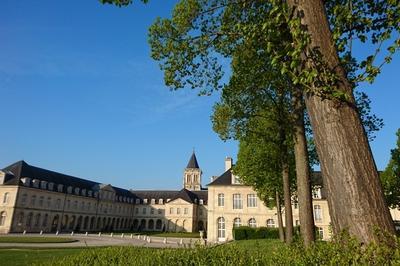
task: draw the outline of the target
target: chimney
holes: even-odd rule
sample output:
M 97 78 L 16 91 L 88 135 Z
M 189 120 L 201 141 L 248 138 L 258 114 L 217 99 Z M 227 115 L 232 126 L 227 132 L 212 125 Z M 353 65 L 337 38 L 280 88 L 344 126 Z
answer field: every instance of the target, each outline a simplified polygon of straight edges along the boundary
M 225 160 L 225 171 L 230 170 L 228 169 L 232 168 L 233 161 L 231 157 L 226 157 Z

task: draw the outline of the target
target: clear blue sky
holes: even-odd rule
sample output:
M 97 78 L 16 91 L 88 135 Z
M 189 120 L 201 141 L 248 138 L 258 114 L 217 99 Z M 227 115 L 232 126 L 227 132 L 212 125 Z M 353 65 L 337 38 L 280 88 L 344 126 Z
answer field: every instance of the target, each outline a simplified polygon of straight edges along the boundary
M 157 16 L 169 16 L 175 1 L 153 1 L 147 6 L 137 3 L 127 8 L 118 8 L 108 5 L 102 5 L 95 1 L 20 1 L 2 0 L 0 4 L 0 96 L 1 101 L 0 122 L 0 168 L 22 159 L 33 165 L 126 188 L 145 189 L 179 189 L 182 185 L 182 174 L 194 146 L 203 175 L 203 184 L 208 183 L 210 176 L 223 173 L 225 155 L 236 157 L 237 146 L 235 142 L 223 143 L 212 130 L 210 119 L 211 109 L 218 96 L 198 97 L 196 91 L 186 90 L 171 92 L 165 86 L 157 62 L 151 60 L 147 38 L 147 29 Z M 384 68 L 383 72 L 374 85 L 363 85 L 373 101 L 373 111 L 384 120 L 385 126 L 378 134 L 372 146 L 378 168 L 383 169 L 387 163 L 390 149 L 395 146 L 395 132 L 400 126 L 399 106 L 400 92 L 398 83 L 400 63 L 398 54 L 392 64 Z

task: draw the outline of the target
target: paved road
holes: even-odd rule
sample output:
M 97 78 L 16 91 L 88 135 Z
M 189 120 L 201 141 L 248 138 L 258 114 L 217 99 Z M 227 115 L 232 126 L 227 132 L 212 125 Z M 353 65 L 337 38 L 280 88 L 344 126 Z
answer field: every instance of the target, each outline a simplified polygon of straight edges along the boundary
M 84 234 L 75 234 L 72 236 L 69 234 L 60 234 L 56 236 L 52 234 L 44 234 L 41 236 L 37 234 L 28 234 L 24 235 L 20 234 L 9 234 L 6 236 L 29 237 L 51 237 L 70 238 L 78 240 L 77 242 L 67 243 L 0 243 L 0 247 L 57 247 L 61 248 L 74 247 L 88 247 L 111 246 L 140 246 L 149 247 L 166 248 L 164 247 L 173 248 L 180 248 L 193 246 L 197 240 L 198 243 L 199 239 L 183 238 L 173 238 L 155 237 L 142 235 L 140 236 L 127 234 L 122 237 L 118 235 L 111 236 L 110 234 L 104 234 L 100 236 L 97 234 L 88 234 L 87 236 Z

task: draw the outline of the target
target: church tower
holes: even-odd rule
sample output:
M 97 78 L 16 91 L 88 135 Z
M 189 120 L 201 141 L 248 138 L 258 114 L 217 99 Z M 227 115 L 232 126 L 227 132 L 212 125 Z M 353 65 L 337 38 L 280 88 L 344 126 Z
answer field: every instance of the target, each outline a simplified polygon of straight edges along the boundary
M 201 178 L 202 172 L 200 168 L 199 167 L 196 156 L 194 150 L 187 165 L 187 166 L 184 171 L 183 180 L 184 188 L 190 190 L 201 190 Z

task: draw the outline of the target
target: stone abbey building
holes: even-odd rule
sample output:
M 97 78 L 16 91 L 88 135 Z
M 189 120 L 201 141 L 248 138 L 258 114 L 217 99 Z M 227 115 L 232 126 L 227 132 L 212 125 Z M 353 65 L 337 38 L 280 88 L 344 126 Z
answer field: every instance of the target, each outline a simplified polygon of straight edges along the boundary
M 202 188 L 201 183 L 202 174 L 195 153 L 193 153 L 183 173 L 183 187 L 180 191 L 144 190 L 128 190 L 55 172 L 30 165 L 22 160 L 0 170 L 0 233 L 21 232 L 55 232 L 142 231 L 196 232 L 202 230 L 207 232 L 208 242 L 232 240 L 232 230 L 234 226 L 246 225 L 254 227 L 277 227 L 277 209 L 266 207 L 252 188 L 241 184 L 239 178 L 231 173 L 232 158 L 225 158 L 225 172 L 212 180 L 207 189 Z M 329 228 L 330 220 L 327 202 L 321 185 L 316 185 L 313 191 L 313 203 L 315 224 L 321 238 L 325 239 L 329 238 Z M 293 219 L 295 224 L 300 223 L 297 203 L 293 202 Z M 393 219 L 399 220 L 400 216 L 398 211 L 392 210 Z

